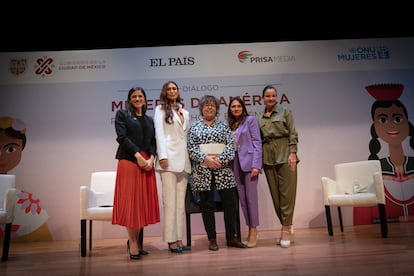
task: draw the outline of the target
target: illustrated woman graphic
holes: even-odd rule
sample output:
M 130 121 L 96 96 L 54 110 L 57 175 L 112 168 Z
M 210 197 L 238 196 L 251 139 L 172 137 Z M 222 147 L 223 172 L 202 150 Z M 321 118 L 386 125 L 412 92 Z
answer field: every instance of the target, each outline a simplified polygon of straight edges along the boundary
M 374 84 L 366 87 L 366 91 L 377 100 L 372 104 L 371 113 L 373 123 L 371 127 L 371 139 L 369 145 L 370 154 L 368 159 L 373 160 L 380 160 L 382 168 L 382 172 L 384 180 L 386 200 L 386 211 L 387 217 L 396 220 L 410 220 L 414 218 L 414 129 L 413 125 L 408 119 L 408 113 L 406 108 L 403 103 L 399 100 L 404 88 L 403 84 Z M 389 155 L 381 158 L 378 155 L 381 149 L 381 144 L 379 139 L 388 144 L 388 149 Z M 407 138 L 408 146 L 404 146 L 404 142 Z
M 48 215 L 44 209 L 40 206 L 40 200 L 30 192 L 23 190 L 18 190 L 15 211 L 15 218 L 12 227 L 12 238 L 16 241 L 43 241 L 52 240 L 51 235 L 47 226 L 46 221 L 48 219 Z M 0 174 L 6 174 L 20 163 L 22 155 L 22 152 L 26 145 L 26 128 L 24 122 L 18 119 L 7 116 L 0 117 Z M 4 229 L 0 227 L 0 237 L 4 234 Z

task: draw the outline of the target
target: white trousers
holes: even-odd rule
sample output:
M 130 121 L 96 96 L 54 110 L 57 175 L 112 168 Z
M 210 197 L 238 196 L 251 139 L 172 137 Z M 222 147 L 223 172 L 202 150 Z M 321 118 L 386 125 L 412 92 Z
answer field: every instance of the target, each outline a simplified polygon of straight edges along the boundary
M 173 172 L 165 171 L 160 173 L 162 184 L 162 193 L 164 218 L 163 221 L 163 241 L 171 243 L 183 239 L 184 220 L 185 210 L 185 201 L 188 179 L 188 174 L 185 172 Z

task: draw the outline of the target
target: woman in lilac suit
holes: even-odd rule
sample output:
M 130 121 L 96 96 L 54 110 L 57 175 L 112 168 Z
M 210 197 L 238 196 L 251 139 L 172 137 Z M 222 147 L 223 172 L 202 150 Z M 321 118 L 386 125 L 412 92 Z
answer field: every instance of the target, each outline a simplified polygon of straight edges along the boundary
M 243 243 L 249 247 L 255 247 L 257 243 L 257 226 L 259 225 L 258 202 L 258 194 L 257 190 L 258 180 L 258 176 L 262 168 L 262 146 L 259 125 L 256 117 L 249 115 L 244 103 L 240 97 L 234 97 L 230 102 L 228 109 L 227 119 L 234 136 L 236 155 L 232 163 L 232 167 L 237 185 L 237 189 L 240 203 L 244 217 L 249 229 L 247 240 Z

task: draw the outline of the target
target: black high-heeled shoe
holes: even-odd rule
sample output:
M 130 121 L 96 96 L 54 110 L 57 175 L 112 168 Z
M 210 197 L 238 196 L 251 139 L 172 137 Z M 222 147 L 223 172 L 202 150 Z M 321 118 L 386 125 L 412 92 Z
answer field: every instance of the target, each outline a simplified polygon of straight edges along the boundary
M 144 250 L 142 244 L 141 245 L 139 241 L 138 240 L 138 244 L 139 254 L 142 255 L 148 255 L 149 253 L 148 251 Z
M 130 249 L 130 244 L 128 239 L 127 244 L 127 251 L 130 256 L 130 259 L 132 259 L 136 260 L 141 258 L 141 254 L 140 253 L 136 254 L 131 254 Z
M 148 255 L 149 253 L 149 252 L 143 249 L 139 249 L 139 254 L 142 255 Z
M 140 255 L 148 255 L 149 253 L 149 252 L 143 249 L 143 229 L 142 227 L 137 237 L 137 240 L 139 252 Z

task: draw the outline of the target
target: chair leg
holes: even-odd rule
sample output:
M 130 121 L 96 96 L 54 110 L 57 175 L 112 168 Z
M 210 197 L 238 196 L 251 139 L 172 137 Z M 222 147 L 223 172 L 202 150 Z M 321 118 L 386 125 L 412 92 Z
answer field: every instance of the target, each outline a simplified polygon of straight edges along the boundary
M 89 220 L 89 250 L 92 250 L 92 220 Z
M 81 222 L 81 256 L 84 257 L 86 256 L 86 220 L 82 219 Z
M 187 246 L 190 247 L 191 247 L 191 216 L 190 218 L 191 214 L 190 213 L 186 213 L 186 228 L 187 242 Z
M 144 228 L 141 228 L 141 229 L 138 236 L 138 242 L 141 249 L 143 249 L 143 242 L 144 232 Z
M 380 217 L 381 232 L 382 238 L 387 238 L 388 232 L 387 222 L 385 206 L 384 204 L 380 204 L 378 205 Z
M 333 236 L 333 230 L 331 216 L 330 206 L 326 205 L 325 206 L 325 210 L 327 223 L 328 231 L 329 236 Z
M 342 218 L 341 207 L 339 206 L 336 208 L 338 209 L 338 213 L 340 225 L 341 232 L 344 232 L 343 222 Z
M 12 223 L 7 223 L 5 226 L 4 240 L 3 243 L 2 261 L 3 262 L 7 261 L 8 260 L 8 256 L 10 244 L 11 234 Z

